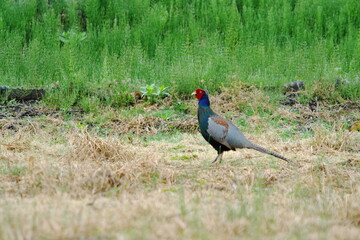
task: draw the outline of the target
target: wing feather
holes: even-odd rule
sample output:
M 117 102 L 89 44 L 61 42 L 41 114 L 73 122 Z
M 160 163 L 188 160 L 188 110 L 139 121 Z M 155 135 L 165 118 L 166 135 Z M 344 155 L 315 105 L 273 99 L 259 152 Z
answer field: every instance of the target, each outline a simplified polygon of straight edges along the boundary
M 224 145 L 230 149 L 233 149 L 226 140 L 228 135 L 229 128 L 229 124 L 228 123 L 225 119 L 218 116 L 213 116 L 215 117 L 210 117 L 208 120 L 208 127 L 207 131 L 212 138 L 218 142 Z

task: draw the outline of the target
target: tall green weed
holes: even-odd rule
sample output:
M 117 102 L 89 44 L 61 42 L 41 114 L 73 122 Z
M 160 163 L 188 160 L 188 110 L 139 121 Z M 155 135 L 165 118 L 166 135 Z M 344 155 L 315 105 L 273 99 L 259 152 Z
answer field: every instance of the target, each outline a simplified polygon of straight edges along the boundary
M 360 97 L 356 82 L 360 74 L 360 2 L 356 0 L 316 0 L 312 1 L 294 0 L 177 0 L 173 1 L 157 0 L 80 0 L 76 1 L 60 0 L 32 0 L 24 1 L 0 0 L 0 85 L 7 85 L 11 87 L 40 87 L 49 89 L 56 83 L 60 89 L 58 95 L 50 97 L 52 103 L 65 106 L 90 101 L 80 99 L 96 96 L 97 91 L 107 92 L 111 87 L 111 93 L 139 91 L 141 87 L 154 83 L 167 86 L 172 93 L 187 94 L 197 87 L 203 87 L 214 92 L 234 81 L 250 82 L 260 85 L 273 85 L 277 86 L 289 81 L 302 80 L 311 88 L 320 78 L 330 82 L 338 78 L 347 79 L 352 87 L 345 87 L 341 94 L 346 98 L 356 99 Z M 342 69 L 340 73 L 333 69 Z

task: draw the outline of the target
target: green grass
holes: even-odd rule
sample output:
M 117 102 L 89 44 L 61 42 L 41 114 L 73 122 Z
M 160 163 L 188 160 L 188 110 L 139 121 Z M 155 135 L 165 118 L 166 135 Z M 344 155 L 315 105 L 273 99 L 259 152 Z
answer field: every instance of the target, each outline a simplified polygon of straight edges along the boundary
M 19 176 L 23 175 L 26 171 L 26 167 L 22 165 L 10 165 L 6 166 L 5 164 L 1 163 L 0 170 L 0 174 L 3 175 L 8 175 Z
M 346 79 L 350 82 L 335 92 L 345 99 L 359 99 L 360 95 L 359 79 L 360 65 L 360 3 L 356 0 L 317 0 L 313 1 L 285 0 L 260 1 L 256 0 L 229 0 L 225 1 L 185 0 L 170 1 L 160 0 L 134 0 L 130 1 L 100 0 L 56 1 L 34 0 L 22 1 L 0 0 L 0 85 L 7 85 L 11 87 L 23 87 L 53 89 L 45 101 L 49 105 L 65 109 L 77 105 L 89 112 L 96 111 L 97 107 L 106 106 L 121 107 L 132 102 L 128 93 L 154 83 L 158 86 L 164 85 L 172 95 L 190 94 L 195 88 L 202 87 L 212 91 L 217 91 L 235 81 L 254 83 L 260 86 L 279 86 L 288 81 L 303 80 L 310 94 L 318 84 L 332 85 L 336 79 Z

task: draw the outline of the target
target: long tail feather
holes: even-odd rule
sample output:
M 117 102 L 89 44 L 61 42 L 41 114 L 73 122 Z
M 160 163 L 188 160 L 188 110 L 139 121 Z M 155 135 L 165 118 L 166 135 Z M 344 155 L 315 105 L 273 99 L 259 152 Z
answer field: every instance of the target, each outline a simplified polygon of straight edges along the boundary
M 252 143 L 251 144 L 251 145 L 246 148 L 252 149 L 268 154 L 276 157 L 286 161 L 291 164 L 293 165 L 297 165 L 296 163 L 289 159 L 277 153 L 262 147 L 256 144 Z

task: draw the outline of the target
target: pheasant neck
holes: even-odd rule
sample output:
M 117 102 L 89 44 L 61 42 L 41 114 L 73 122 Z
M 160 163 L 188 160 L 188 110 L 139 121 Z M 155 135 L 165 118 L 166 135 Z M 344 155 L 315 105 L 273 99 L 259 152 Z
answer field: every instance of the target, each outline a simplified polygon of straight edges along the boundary
M 201 107 L 210 107 L 210 102 L 207 94 L 203 95 L 203 97 L 198 101 L 198 105 Z

